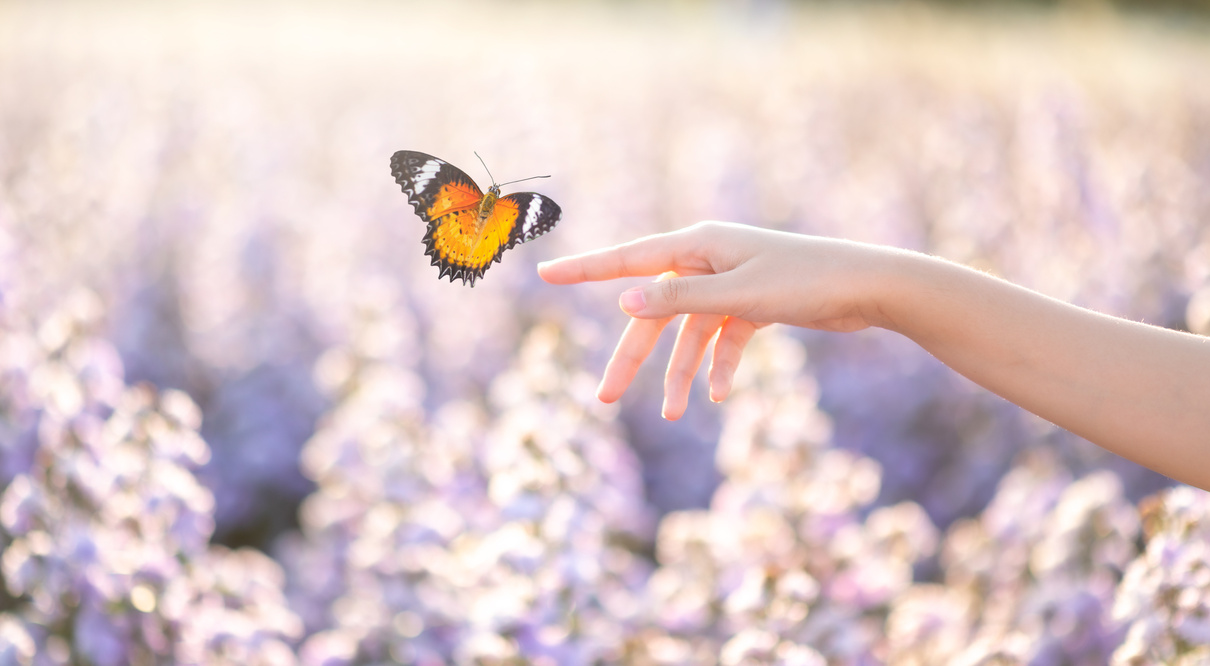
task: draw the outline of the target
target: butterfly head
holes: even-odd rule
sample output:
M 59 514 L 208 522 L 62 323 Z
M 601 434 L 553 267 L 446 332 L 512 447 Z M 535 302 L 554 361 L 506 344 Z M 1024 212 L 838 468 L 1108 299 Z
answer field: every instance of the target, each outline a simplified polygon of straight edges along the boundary
M 528 180 L 543 178 L 549 178 L 550 175 L 534 176 L 507 182 L 502 184 L 497 184 L 482 158 L 475 152 L 476 157 L 480 160 L 488 174 L 489 178 L 492 180 L 492 184 L 489 189 L 489 193 L 497 198 L 500 196 L 500 189 L 503 185 L 507 185 Z

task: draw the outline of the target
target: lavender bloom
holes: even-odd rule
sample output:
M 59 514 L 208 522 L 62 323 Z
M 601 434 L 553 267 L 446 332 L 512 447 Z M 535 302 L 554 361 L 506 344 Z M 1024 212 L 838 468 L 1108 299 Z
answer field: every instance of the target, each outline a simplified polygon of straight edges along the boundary
M 1007 476 L 981 520 L 956 523 L 949 531 L 942 547 L 944 585 L 919 585 L 895 600 L 887 625 L 891 659 L 901 663 L 980 662 L 1001 659 L 1041 664 L 1104 663 L 1122 638 L 1121 623 L 1107 612 L 1123 571 L 1134 556 L 1139 523 L 1133 507 L 1124 500 L 1120 483 L 1109 473 L 1098 473 L 1072 483 L 1048 460 L 1034 455 Z
M 1142 520 L 1146 542 L 1144 552 L 1128 566 L 1117 592 L 1113 607 L 1114 618 L 1129 625 L 1125 639 L 1112 656 L 1112 663 L 1118 665 L 1164 662 L 1171 663 L 1196 663 L 1210 658 L 1210 514 L 1210 499 L 1205 492 L 1187 487 L 1177 487 L 1149 499 L 1142 505 Z
M 640 611 L 639 591 L 649 569 L 635 550 L 651 538 L 652 519 L 642 502 L 636 462 L 607 426 L 608 409 L 593 403 L 588 378 L 560 360 L 573 349 L 554 327 L 538 327 L 527 336 L 514 367 L 500 375 L 488 389 L 487 410 L 464 401 L 447 404 L 426 422 L 417 381 L 382 360 L 396 357 L 391 346 L 371 349 L 359 335 L 351 347 L 329 351 L 318 369 L 338 400 L 324 427 L 308 445 L 305 458 L 319 489 L 304 508 L 304 539 L 283 546 L 299 605 L 316 609 L 308 618 L 316 632 L 300 649 L 304 663 L 373 663 L 384 658 L 420 663 L 510 663 L 517 660 L 581 663 L 616 658 Z M 367 311 L 366 328 L 391 327 L 389 311 Z M 330 566 L 337 575 L 334 579 L 321 570 Z
M 95 298 L 82 291 L 40 327 L 37 344 L 26 359 L 30 381 L 9 384 L 6 404 L 22 408 L 9 422 L 35 424 L 29 466 L 13 477 L 0 497 L 0 525 L 4 545 L 0 558 L 5 588 L 12 600 L 2 630 L 11 647 L 5 648 L 5 663 L 40 665 L 76 660 L 115 666 L 134 662 L 207 663 L 232 657 L 242 663 L 294 664 L 290 642 L 302 632 L 298 618 L 284 606 L 280 567 L 261 554 L 212 548 L 207 544 L 213 525 L 213 498 L 192 473 L 210 454 L 197 432 L 201 415 L 193 402 L 180 391 L 157 393 L 148 386 L 125 387 L 114 348 L 89 334 L 96 324 Z
M 880 649 L 879 633 L 889 604 L 912 585 L 912 565 L 936 549 L 936 531 L 926 514 L 913 503 L 881 509 L 864 521 L 860 513 L 878 494 L 879 468 L 873 461 L 828 447 L 829 420 L 810 403 L 814 392 L 802 373 L 804 359 L 799 344 L 773 332 L 763 332 L 753 342 L 726 409 L 718 463 L 726 476 L 709 511 L 672 513 L 663 519 L 657 542 L 658 568 L 648 583 L 650 622 L 673 641 L 680 639 L 690 653 L 716 651 L 729 663 L 769 662 L 783 657 L 808 663 L 825 658 L 850 663 L 876 663 Z M 645 656 L 657 664 L 659 656 Z

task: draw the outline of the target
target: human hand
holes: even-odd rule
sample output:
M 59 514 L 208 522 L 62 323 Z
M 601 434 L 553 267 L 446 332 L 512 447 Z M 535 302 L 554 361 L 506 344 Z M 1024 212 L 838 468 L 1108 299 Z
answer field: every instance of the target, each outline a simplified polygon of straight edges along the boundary
M 883 324 L 874 296 L 878 292 L 877 257 L 895 254 L 893 250 L 841 240 L 799 235 L 728 223 L 706 222 L 675 232 L 644 237 L 633 242 L 539 264 L 539 275 L 549 283 L 566 284 L 640 276 L 661 276 L 655 283 L 622 292 L 619 301 L 621 308 L 632 316 L 606 368 L 597 396 L 606 403 L 620 398 L 651 351 L 663 329 L 679 314 L 684 314 L 665 376 L 664 419 L 679 420 L 687 406 L 690 386 L 712 339 L 716 340 L 709 370 L 710 399 L 718 403 L 728 395 L 743 350 L 757 329 L 774 322 L 830 331 L 852 331 Z
M 727 395 L 743 349 L 758 327 L 776 322 L 829 331 L 853 331 L 875 325 L 903 335 L 970 380 L 1045 419 L 1122 456 L 1185 483 L 1210 490 L 1210 409 L 1210 345 L 1205 337 L 1100 314 L 1050 298 L 984 273 L 923 254 L 892 248 L 713 222 L 539 265 L 539 275 L 550 283 L 567 284 L 632 276 L 664 276 L 658 282 L 622 292 L 620 307 L 632 316 L 605 371 L 597 397 L 608 403 L 620 398 L 664 328 L 677 314 L 685 314 L 667 369 L 663 416 L 674 421 L 685 412 L 690 384 L 712 338 L 716 338 L 709 376 L 711 400 L 720 401 Z

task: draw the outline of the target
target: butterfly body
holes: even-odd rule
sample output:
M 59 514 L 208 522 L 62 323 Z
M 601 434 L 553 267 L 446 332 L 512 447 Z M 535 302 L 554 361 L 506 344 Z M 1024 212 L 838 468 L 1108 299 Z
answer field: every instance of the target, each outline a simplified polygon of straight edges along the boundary
M 482 277 L 491 264 L 500 261 L 504 251 L 546 233 L 560 221 L 561 209 L 553 200 L 538 193 L 524 192 L 501 196 L 499 185 L 493 183 L 485 194 L 463 171 L 436 157 L 415 151 L 398 151 L 391 158 L 392 173 L 418 215 L 427 223 L 427 230 L 423 240 L 432 264 L 440 268 L 440 277 L 449 276 L 451 281 L 459 279 L 473 287 L 475 280 Z

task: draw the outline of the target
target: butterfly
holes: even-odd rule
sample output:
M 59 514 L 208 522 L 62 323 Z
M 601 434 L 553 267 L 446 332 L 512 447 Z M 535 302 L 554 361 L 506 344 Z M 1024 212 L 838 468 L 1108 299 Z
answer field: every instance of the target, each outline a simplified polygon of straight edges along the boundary
M 392 174 L 418 215 L 427 223 L 427 231 L 423 240 L 432 265 L 440 267 L 439 279 L 448 275 L 452 283 L 456 278 L 473 287 L 476 279 L 481 278 L 492 263 L 500 261 L 504 251 L 542 235 L 552 229 L 560 219 L 562 209 L 551 199 L 538 193 L 526 192 L 500 196 L 500 184 L 493 183 L 485 194 L 465 172 L 442 160 L 424 153 L 406 150 L 397 152 L 390 158 Z

